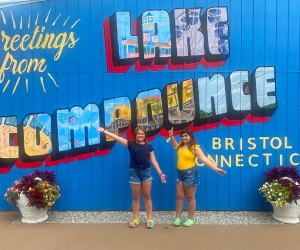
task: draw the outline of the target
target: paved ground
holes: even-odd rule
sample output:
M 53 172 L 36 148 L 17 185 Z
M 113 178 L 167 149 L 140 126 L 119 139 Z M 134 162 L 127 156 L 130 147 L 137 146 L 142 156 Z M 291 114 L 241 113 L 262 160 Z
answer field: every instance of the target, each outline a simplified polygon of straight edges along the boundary
M 245 250 L 249 249 L 282 250 L 289 248 L 294 249 L 299 249 L 300 245 L 300 224 L 292 225 L 274 224 L 252 225 L 208 225 L 198 224 L 191 228 L 175 227 L 168 224 L 159 224 L 152 230 L 146 229 L 144 225 L 140 225 L 135 229 L 128 229 L 127 224 L 121 223 L 117 224 L 93 223 L 51 223 L 29 224 L 18 223 L 19 212 L 0 212 L 0 250 L 18 249 L 27 250 L 51 250 L 55 249 L 64 250 L 64 249 L 85 250 L 101 249 L 106 250 L 133 250 L 138 249 L 146 250 L 150 249 L 155 250 L 184 249 L 188 250 L 209 249 L 216 249 Z

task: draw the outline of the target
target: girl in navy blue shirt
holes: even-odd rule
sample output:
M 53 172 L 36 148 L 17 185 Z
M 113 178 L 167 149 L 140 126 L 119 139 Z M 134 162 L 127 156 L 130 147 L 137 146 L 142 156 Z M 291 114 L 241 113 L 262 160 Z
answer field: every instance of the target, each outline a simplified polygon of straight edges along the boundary
M 162 183 L 166 183 L 166 176 L 161 170 L 157 161 L 151 144 L 146 141 L 146 133 L 143 128 L 139 127 L 136 128 L 133 133 L 134 141 L 129 141 L 115 134 L 108 131 L 101 127 L 100 126 L 97 130 L 114 139 L 122 145 L 128 148 L 130 156 L 129 173 L 129 181 L 132 193 L 132 198 L 133 218 L 129 224 L 129 227 L 134 228 L 139 224 L 138 216 L 140 208 L 140 196 L 141 190 L 144 201 L 145 208 L 147 215 L 147 223 L 146 221 L 147 228 L 151 229 L 154 228 L 154 223 L 152 210 L 151 189 L 152 183 L 151 166 L 150 161 L 160 177 Z

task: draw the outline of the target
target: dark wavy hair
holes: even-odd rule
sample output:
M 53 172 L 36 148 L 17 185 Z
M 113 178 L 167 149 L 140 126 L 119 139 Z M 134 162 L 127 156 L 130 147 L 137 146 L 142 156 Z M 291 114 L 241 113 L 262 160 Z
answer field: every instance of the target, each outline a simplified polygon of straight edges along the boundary
M 183 130 L 181 131 L 180 135 L 187 134 L 189 135 L 191 140 L 190 141 L 188 145 L 188 148 L 191 152 L 194 148 L 193 145 L 194 147 L 197 143 L 197 142 L 192 131 L 191 132 L 190 128 L 186 127 L 188 128 L 181 129 Z M 182 141 L 183 140 L 181 140 L 177 148 L 179 148 L 183 146 L 184 145 Z
M 144 143 L 147 143 L 146 136 L 146 131 L 144 130 L 145 129 L 139 126 L 138 126 L 134 129 L 133 134 L 134 141 L 136 144 L 136 138 L 138 131 L 141 131 L 139 130 L 143 131 L 144 135 L 145 133 Z

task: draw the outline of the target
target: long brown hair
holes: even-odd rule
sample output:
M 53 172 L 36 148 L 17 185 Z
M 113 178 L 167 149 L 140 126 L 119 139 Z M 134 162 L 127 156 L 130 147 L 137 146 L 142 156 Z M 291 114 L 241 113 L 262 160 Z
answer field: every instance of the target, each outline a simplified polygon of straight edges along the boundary
M 188 134 L 190 137 L 190 141 L 188 145 L 188 148 L 191 152 L 194 148 L 194 147 L 197 143 L 197 142 L 192 131 L 187 127 L 187 128 L 182 129 L 181 133 L 180 134 L 180 135 L 184 134 Z M 177 149 L 178 149 L 183 146 L 184 146 L 183 141 L 182 143 L 182 139 L 177 147 Z
M 139 130 L 143 131 L 143 132 L 145 135 L 145 137 L 143 141 L 145 142 L 143 143 L 147 143 L 146 136 L 146 132 L 142 127 L 138 126 L 134 129 L 133 134 L 134 141 L 136 144 L 136 138 L 138 131 L 141 131 Z

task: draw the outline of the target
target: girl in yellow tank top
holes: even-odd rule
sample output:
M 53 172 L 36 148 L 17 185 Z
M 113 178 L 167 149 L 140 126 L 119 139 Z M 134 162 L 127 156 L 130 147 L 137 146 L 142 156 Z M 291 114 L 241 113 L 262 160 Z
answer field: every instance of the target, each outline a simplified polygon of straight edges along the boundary
M 200 147 L 197 143 L 195 139 L 192 131 L 188 128 L 183 129 L 180 134 L 181 140 L 178 144 L 173 135 L 173 127 L 169 132 L 169 137 L 173 147 L 177 150 L 178 159 L 177 166 L 177 173 L 176 196 L 176 217 L 172 224 L 175 226 L 181 226 L 181 216 L 183 209 L 184 203 L 184 199 L 186 196 L 188 203 L 188 218 L 183 224 L 183 226 L 189 227 L 195 224 L 194 217 L 196 206 L 196 202 L 195 197 L 198 180 L 198 171 L 196 166 L 195 168 L 195 161 L 198 157 L 203 163 L 216 172 L 221 175 L 227 174 L 226 172 L 218 167 L 206 157 Z
M 179 147 L 177 151 L 178 156 L 177 167 L 178 170 L 185 170 L 191 168 L 195 166 L 196 155 L 190 150 L 187 148 L 183 149 L 182 147 Z M 193 145 L 192 149 L 195 150 L 196 147 L 199 147 L 199 145 Z

